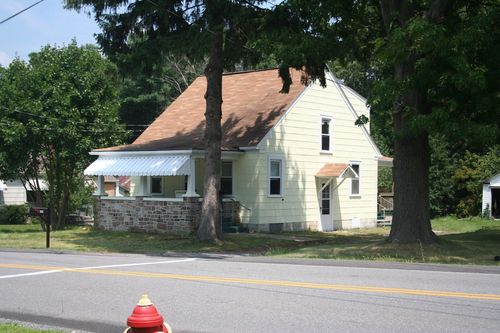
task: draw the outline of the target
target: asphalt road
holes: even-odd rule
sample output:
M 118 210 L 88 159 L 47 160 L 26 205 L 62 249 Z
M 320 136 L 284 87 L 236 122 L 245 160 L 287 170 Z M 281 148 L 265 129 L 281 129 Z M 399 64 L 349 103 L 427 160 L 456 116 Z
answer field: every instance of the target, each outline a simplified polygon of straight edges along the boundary
M 135 255 L 69 254 L 0 251 L 0 318 L 20 320 L 102 333 L 123 332 L 127 318 L 142 294 L 147 293 L 176 333 L 302 332 L 500 332 L 500 267 L 413 265 L 316 260 L 293 260 L 226 256 L 168 257 Z

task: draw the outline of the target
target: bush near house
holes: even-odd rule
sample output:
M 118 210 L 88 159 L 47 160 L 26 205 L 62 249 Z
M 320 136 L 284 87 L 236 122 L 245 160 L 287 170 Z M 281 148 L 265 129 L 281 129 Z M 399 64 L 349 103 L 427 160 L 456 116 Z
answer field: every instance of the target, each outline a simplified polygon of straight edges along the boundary
M 9 225 L 18 224 L 25 224 L 27 220 L 28 216 L 28 209 L 27 205 L 7 205 L 0 208 L 0 224 L 11 224 Z

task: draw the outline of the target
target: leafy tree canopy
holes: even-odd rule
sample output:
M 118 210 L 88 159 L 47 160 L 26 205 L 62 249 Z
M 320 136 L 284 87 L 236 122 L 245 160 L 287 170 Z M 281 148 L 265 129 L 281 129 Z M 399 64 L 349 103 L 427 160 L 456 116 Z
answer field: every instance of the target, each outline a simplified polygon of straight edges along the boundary
M 29 61 L 14 60 L 0 75 L 0 178 L 5 179 L 19 178 L 24 180 L 43 177 L 49 184 L 47 200 L 52 212 L 52 220 L 55 228 L 62 228 L 71 193 L 83 185 L 82 172 L 90 161 L 89 151 L 95 148 L 119 143 L 123 138 L 125 131 L 118 122 L 117 77 L 116 67 L 102 57 L 94 46 L 78 47 L 75 40 L 67 46 L 60 48 L 49 46 L 42 48 L 40 52 L 31 53 Z

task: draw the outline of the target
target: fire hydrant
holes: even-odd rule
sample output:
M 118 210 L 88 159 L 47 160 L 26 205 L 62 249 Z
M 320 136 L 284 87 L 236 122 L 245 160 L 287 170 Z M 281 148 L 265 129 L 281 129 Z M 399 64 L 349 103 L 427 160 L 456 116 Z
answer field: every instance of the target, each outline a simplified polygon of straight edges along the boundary
M 127 321 L 128 328 L 123 333 L 172 333 L 172 330 L 168 324 L 164 320 L 163 316 L 159 314 L 156 308 L 146 294 L 144 294 L 135 307 L 132 313 L 128 318 Z

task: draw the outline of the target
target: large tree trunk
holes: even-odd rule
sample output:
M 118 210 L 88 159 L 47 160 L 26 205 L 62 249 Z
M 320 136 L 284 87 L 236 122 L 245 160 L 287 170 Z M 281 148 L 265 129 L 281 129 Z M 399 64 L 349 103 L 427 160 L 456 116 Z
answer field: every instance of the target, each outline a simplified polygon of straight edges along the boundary
M 220 192 L 221 143 L 222 135 L 221 125 L 222 109 L 222 86 L 223 36 L 222 30 L 223 18 L 221 13 L 213 12 L 216 8 L 211 8 L 212 28 L 213 34 L 209 62 L 205 70 L 205 74 L 207 81 L 207 88 L 205 96 L 206 100 L 206 110 L 205 117 L 206 121 L 205 136 L 205 161 L 204 190 L 200 224 L 197 233 L 199 240 L 205 240 L 218 241 L 218 235 L 220 216 Z
M 395 137 L 394 142 L 394 166 L 393 170 L 394 186 L 394 211 L 390 237 L 391 241 L 397 243 L 413 243 L 419 241 L 425 243 L 433 243 L 437 238 L 432 230 L 430 220 L 429 184 L 430 148 L 428 142 L 428 135 L 425 131 L 417 134 L 410 134 L 407 127 L 410 117 L 416 113 L 421 114 L 426 112 L 425 101 L 425 95 L 413 89 L 405 97 L 402 104 L 395 107 L 393 116 Z M 411 107 L 412 111 L 404 111 L 405 107 Z
M 394 133 L 394 212 L 391 231 L 389 237 L 392 242 L 399 243 L 411 243 L 419 241 L 425 243 L 433 243 L 438 239 L 433 232 L 430 221 L 429 184 L 430 149 L 428 142 L 428 133 L 422 129 L 417 132 L 410 130 L 410 123 L 415 116 L 425 114 L 430 111 L 427 101 L 426 91 L 422 88 L 410 87 L 401 98 L 401 100 L 395 102 L 393 111 Z M 401 0 L 380 0 L 380 6 L 387 34 L 391 34 L 394 27 L 398 26 L 404 28 L 418 12 L 415 2 Z M 411 54 L 405 59 L 401 59 L 394 64 L 394 79 L 401 83 L 406 81 L 414 75 L 415 66 L 419 55 Z M 436 0 L 431 2 L 424 15 L 425 19 L 431 22 L 437 22 L 451 7 L 454 0 Z

